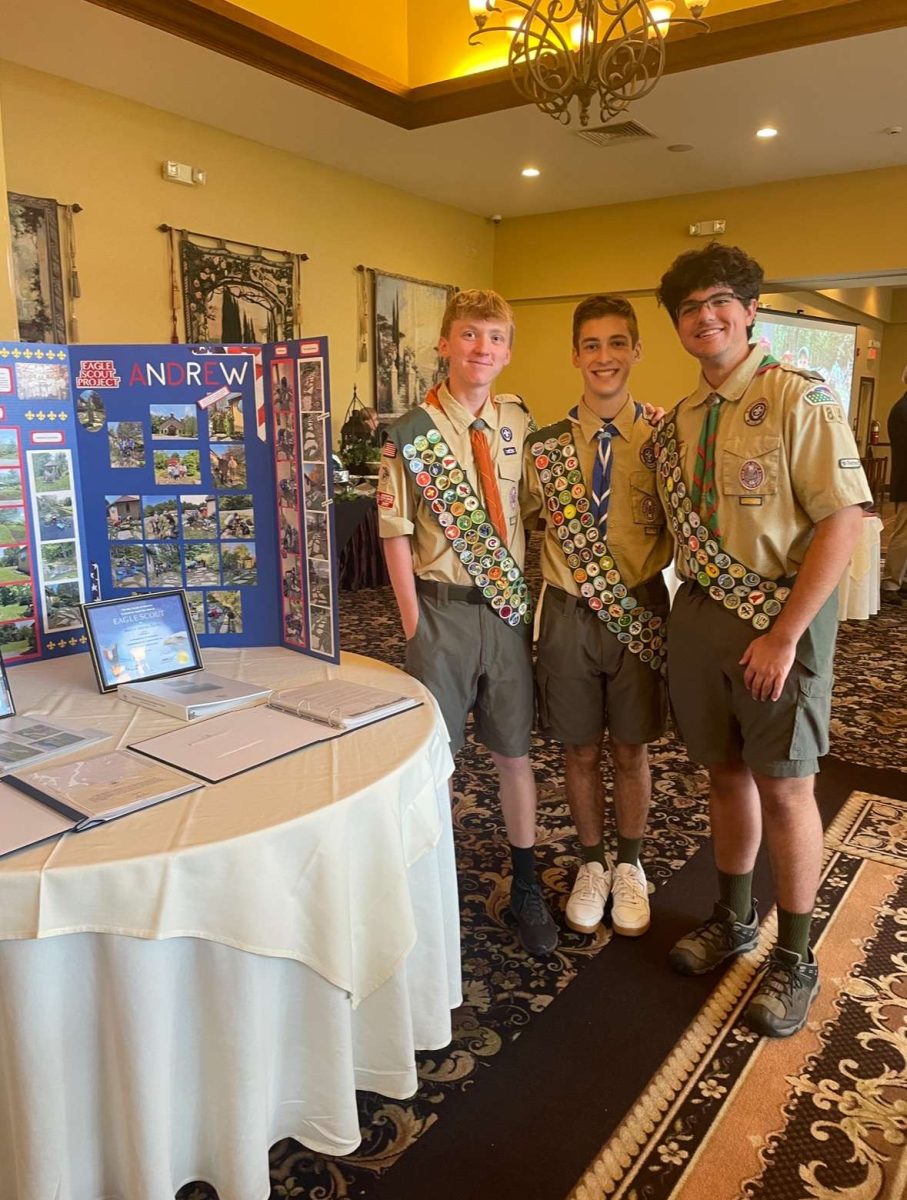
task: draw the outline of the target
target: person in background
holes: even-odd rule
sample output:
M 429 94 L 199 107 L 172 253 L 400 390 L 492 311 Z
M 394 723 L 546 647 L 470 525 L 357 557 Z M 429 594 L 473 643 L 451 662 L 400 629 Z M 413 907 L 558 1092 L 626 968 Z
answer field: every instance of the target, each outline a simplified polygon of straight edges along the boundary
M 889 489 L 889 499 L 895 506 L 895 516 L 888 543 L 881 586 L 883 591 L 889 593 L 897 592 L 904 585 L 907 574 L 907 390 L 889 412 L 887 427 L 891 453 L 891 471 Z M 902 382 L 907 386 L 907 365 L 902 373 Z

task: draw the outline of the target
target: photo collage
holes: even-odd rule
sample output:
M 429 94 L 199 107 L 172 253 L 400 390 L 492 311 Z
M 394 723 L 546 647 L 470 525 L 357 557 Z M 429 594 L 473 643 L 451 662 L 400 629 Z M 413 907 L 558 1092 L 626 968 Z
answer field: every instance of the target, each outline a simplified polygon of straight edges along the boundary
M 283 631 L 286 642 L 332 656 L 336 653 L 331 537 L 329 517 L 330 489 L 326 429 L 328 414 L 325 402 L 325 366 L 323 357 L 294 359 L 275 357 L 271 364 L 270 386 L 281 564 L 281 594 Z
M 140 470 L 142 490 L 104 494 L 112 595 L 127 590 L 152 590 L 185 587 L 196 633 L 214 635 L 242 634 L 246 620 L 243 589 L 258 585 L 258 571 L 254 506 L 248 478 L 242 393 L 226 391 L 204 409 L 195 403 L 147 402 L 145 415 L 134 411 L 128 420 L 107 420 L 106 429 L 110 471 L 129 470 L 132 484 Z
M 66 447 L 65 423 L 71 418 L 69 376 L 66 364 L 54 361 L 52 356 L 22 351 L 18 360 L 0 368 L 0 396 L 4 418 L 21 408 L 21 426 L 0 426 L 0 648 L 4 661 L 13 662 L 38 656 L 45 641 L 59 637 L 80 644 L 75 634 L 82 626 L 79 604 L 84 597 L 81 580 L 79 534 L 76 518 L 74 467 L 71 450 Z

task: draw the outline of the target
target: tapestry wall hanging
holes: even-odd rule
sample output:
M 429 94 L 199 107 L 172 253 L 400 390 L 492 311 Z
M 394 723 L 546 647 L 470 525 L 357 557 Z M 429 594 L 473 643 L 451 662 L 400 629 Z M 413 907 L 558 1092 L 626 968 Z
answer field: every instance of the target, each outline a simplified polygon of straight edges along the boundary
M 447 300 L 455 289 L 451 286 L 431 283 L 402 276 L 386 274 L 373 270 L 373 338 L 375 406 L 380 417 L 391 417 L 406 411 L 422 401 L 430 388 L 444 378 L 444 367 L 437 350 L 440 327 Z
M 67 340 L 57 201 L 8 192 L 8 207 L 11 230 L 12 260 L 17 299 L 17 312 L 20 341 L 62 343 Z
M 264 343 L 290 340 L 299 334 L 299 264 L 306 256 L 219 240 L 181 230 L 165 230 L 178 241 L 186 342 L 191 343 Z

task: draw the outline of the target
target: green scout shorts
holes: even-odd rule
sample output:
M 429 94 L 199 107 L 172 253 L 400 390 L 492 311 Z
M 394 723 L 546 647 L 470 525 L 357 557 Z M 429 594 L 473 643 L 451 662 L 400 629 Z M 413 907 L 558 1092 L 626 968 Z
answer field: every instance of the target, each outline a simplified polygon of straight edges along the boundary
M 507 757 L 520 757 L 529 753 L 534 707 L 529 626 L 510 627 L 485 603 L 474 604 L 454 599 L 447 601 L 419 594 L 420 618 L 414 635 L 406 644 L 405 669 L 429 689 L 438 703 L 447 726 L 453 755 L 463 746 L 467 714 L 474 713 L 475 737 L 488 749 Z
M 629 744 L 648 744 L 665 732 L 667 717 L 667 695 L 663 677 L 625 647 L 585 602 L 549 585 L 544 594 L 536 673 L 540 731 L 568 745 L 590 745 L 599 743 L 606 728 L 614 740 Z M 632 591 L 655 615 L 667 616 L 668 607 L 667 593 L 661 576 Z
M 798 642 L 795 659 L 778 701 L 756 701 L 744 685 L 744 668 L 738 664 L 748 644 L 758 636 L 752 625 L 719 606 L 696 583 L 683 583 L 674 600 L 669 623 L 668 670 L 670 698 L 674 717 L 692 760 L 708 766 L 741 758 L 750 769 L 767 776 L 801 778 L 817 773 L 818 757 L 827 753 L 834 649 L 837 626 L 837 594 L 833 592 Z

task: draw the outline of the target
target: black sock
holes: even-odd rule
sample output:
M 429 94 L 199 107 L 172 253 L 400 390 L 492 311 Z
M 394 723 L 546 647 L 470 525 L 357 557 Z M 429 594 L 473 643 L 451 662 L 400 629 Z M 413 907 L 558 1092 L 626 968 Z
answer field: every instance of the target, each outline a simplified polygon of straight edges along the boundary
M 527 886 L 533 885 L 536 881 L 535 852 L 534 846 L 524 848 L 515 846 L 511 843 L 510 848 L 513 878 L 514 882 Z
M 582 860 L 586 863 L 598 862 L 605 867 L 605 853 L 603 844 L 603 840 L 601 840 L 593 846 L 580 845 Z

